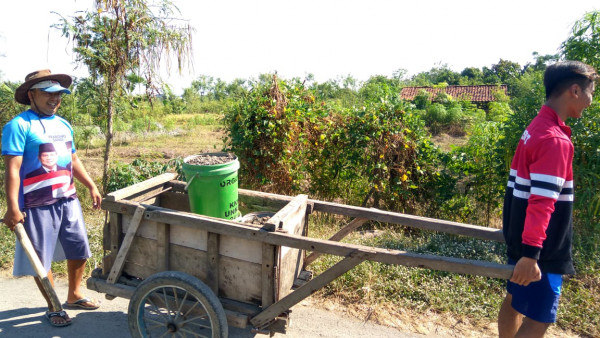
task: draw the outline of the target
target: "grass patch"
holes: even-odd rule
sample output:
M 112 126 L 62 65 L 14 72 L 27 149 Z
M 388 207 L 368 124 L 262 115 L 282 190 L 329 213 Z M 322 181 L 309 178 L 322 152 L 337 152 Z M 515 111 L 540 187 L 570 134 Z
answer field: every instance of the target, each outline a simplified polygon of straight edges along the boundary
M 408 311 L 433 314 L 454 318 L 454 323 L 469 323 L 480 328 L 487 328 L 484 334 L 496 335 L 495 324 L 500 306 L 505 294 L 505 281 L 497 279 L 385 264 L 366 261 L 332 282 L 315 294 L 322 299 L 339 300 L 347 307 L 357 306 L 380 312 L 374 317 L 383 318 L 380 322 L 394 322 L 385 318 L 400 317 L 402 312 Z M 368 229 L 351 234 L 343 242 L 412 252 L 504 263 L 505 244 L 438 233 L 407 229 L 398 226 L 371 222 L 364 225 L 361 229 Z M 564 329 L 586 336 L 595 337 L 600 335 L 600 275 L 596 272 L 565 278 L 557 323 L 553 330 Z M 349 219 L 329 215 L 313 214 L 310 226 L 310 235 L 314 237 L 327 238 L 334 234 L 340 227 L 348 223 Z M 311 264 L 308 269 L 318 275 L 340 261 L 340 257 L 325 255 Z M 561 331 L 558 336 L 567 334 Z
M 460 313 L 475 319 L 489 319 L 496 315 L 503 296 L 504 282 L 495 279 L 475 276 L 467 276 L 437 271 L 384 264 L 375 262 L 364 262 L 330 284 L 320 293 L 324 296 L 333 295 L 355 302 L 361 302 L 373 306 L 378 304 L 391 302 L 393 306 L 418 311 L 427 311 Z M 366 225 L 371 230 L 352 234 L 344 242 L 411 252 L 449 256 L 461 258 L 486 260 L 497 262 L 501 260 L 502 244 L 475 240 L 442 234 L 400 230 L 395 226 L 377 224 Z M 321 217 L 315 216 L 311 225 L 312 234 L 329 232 L 337 227 L 325 220 L 330 216 Z M 311 265 L 310 269 L 319 274 L 341 259 L 339 257 L 325 256 Z

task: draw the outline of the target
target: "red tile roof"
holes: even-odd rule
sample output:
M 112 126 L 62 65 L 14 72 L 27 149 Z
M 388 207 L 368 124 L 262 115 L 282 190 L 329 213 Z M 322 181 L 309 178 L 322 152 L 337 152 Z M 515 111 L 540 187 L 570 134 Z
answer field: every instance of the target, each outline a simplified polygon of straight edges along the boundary
M 401 91 L 401 98 L 412 101 L 415 97 L 422 89 L 432 94 L 429 98 L 434 99 L 440 92 L 444 92 L 452 97 L 456 99 L 470 99 L 471 102 L 487 102 L 494 101 L 493 93 L 499 90 L 503 91 L 506 96 L 507 94 L 507 85 L 480 85 L 476 86 L 448 86 L 444 88 L 422 87 L 404 87 Z

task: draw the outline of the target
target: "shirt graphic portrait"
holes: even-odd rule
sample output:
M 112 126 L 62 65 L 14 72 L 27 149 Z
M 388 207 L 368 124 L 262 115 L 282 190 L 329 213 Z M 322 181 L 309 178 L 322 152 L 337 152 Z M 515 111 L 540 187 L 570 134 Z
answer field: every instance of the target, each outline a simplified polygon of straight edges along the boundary
M 59 155 L 53 143 L 43 143 L 39 145 L 38 158 L 40 165 L 38 168 L 26 174 L 23 184 L 23 192 L 26 206 L 31 205 L 46 205 L 58 199 L 71 196 L 75 193 L 74 183 L 72 179 L 71 170 L 58 164 Z M 65 148 L 65 153 L 70 155 L 70 145 L 66 145 L 60 148 Z

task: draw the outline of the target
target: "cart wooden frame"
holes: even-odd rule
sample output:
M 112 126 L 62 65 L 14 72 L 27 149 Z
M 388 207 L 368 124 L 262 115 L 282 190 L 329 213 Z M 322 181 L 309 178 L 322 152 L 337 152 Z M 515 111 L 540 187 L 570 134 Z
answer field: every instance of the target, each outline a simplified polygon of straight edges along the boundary
M 466 274 L 508 279 L 512 273 L 512 266 L 497 263 L 407 252 L 338 242 L 345 236 L 369 220 L 502 242 L 503 238 L 501 230 L 428 218 L 309 199 L 306 195 L 288 196 L 239 189 L 239 202 L 254 208 L 277 211 L 268 223 L 260 226 L 204 216 L 190 213 L 185 183 L 175 180 L 175 175 L 168 173 L 108 194 L 101 207 L 109 213 L 109 219 L 103 231 L 103 245 L 105 252 L 102 269 L 96 269 L 87 282 L 88 288 L 104 293 L 110 299 L 116 297 L 130 298 L 141 280 L 159 272 L 172 270 L 185 272 L 201 280 L 217 295 L 224 308 L 230 326 L 245 328 L 249 326 L 261 333 L 285 332 L 290 308 L 365 260 Z M 354 217 L 351 222 L 328 240 L 308 238 L 308 217 L 314 211 Z M 322 254 L 341 256 L 342 260 L 314 278 L 304 268 Z

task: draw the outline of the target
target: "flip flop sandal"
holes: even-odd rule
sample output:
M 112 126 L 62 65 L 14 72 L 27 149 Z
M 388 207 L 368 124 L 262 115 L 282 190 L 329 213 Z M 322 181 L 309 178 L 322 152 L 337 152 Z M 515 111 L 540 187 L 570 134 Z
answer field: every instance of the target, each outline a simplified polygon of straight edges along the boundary
M 51 325 L 57 327 L 62 327 L 67 326 L 72 324 L 72 320 L 68 317 L 65 311 L 60 311 L 54 312 L 46 311 L 45 316 L 48 320 Z M 65 320 L 65 322 L 63 323 L 56 323 L 52 321 L 52 317 L 53 319 L 55 317 L 59 317 Z
M 99 308 L 99 305 L 91 306 L 87 306 L 83 304 L 86 303 L 95 303 L 95 302 L 87 298 L 83 298 L 71 303 L 65 302 L 65 304 L 63 304 L 63 307 L 69 309 L 79 309 L 90 310 L 94 310 Z

